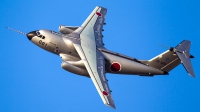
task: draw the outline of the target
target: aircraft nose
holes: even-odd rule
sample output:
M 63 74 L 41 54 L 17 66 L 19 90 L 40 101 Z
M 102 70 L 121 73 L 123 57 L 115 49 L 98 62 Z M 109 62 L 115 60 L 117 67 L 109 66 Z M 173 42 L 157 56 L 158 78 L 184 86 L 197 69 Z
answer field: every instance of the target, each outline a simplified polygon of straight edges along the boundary
M 37 35 L 36 31 L 31 31 L 33 32 L 30 32 L 27 34 L 26 35 L 29 40 L 31 40 L 34 36 L 38 36 Z

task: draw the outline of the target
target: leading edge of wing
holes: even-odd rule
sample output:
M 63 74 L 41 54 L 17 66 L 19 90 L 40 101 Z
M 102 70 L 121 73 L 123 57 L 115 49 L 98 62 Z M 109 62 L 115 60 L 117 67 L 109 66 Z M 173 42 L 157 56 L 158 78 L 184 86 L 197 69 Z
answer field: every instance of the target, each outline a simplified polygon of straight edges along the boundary
M 112 108 L 116 109 L 114 102 L 112 98 L 112 96 L 107 82 L 104 72 L 100 71 L 102 70 L 97 70 L 98 68 L 100 69 L 104 69 L 98 66 L 96 61 L 95 60 L 99 57 L 95 55 L 96 53 L 96 51 L 93 51 L 87 48 L 83 48 L 79 45 L 78 44 L 74 44 L 74 46 L 81 58 L 83 60 L 87 70 L 97 90 L 99 94 L 105 105 L 106 105 Z M 85 52 L 91 52 L 89 53 L 83 53 Z M 102 57 L 100 60 L 103 59 Z

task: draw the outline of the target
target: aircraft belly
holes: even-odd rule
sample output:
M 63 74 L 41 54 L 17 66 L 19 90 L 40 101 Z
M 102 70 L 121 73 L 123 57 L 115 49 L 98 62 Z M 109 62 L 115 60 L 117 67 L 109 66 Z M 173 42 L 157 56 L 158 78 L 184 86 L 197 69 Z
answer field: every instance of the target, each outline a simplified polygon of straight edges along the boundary
M 139 74 L 150 75 L 159 74 L 163 74 L 164 72 L 148 66 L 133 60 L 131 60 L 121 57 L 111 54 L 103 52 L 104 56 L 109 60 L 106 62 L 106 72 L 110 73 L 119 74 L 131 74 L 129 75 L 137 74 L 135 75 Z

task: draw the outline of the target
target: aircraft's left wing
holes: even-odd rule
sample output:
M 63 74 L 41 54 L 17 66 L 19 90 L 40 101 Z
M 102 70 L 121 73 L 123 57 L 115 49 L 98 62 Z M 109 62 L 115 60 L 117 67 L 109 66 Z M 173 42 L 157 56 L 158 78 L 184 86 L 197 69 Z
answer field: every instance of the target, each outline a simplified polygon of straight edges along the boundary
M 96 88 L 98 92 L 104 103 L 105 104 L 110 107 L 115 108 L 115 106 L 111 95 L 111 91 L 109 88 L 107 80 L 105 76 L 105 63 L 103 54 L 96 48 L 99 47 L 103 48 L 103 44 L 100 35 L 101 37 L 101 30 L 104 23 L 104 18 L 107 10 L 105 8 L 101 7 L 96 7 L 90 15 L 82 25 L 81 27 L 74 31 L 74 35 L 78 35 L 79 39 L 79 41 L 78 42 L 74 42 L 73 44 L 79 55 L 84 62 L 84 64 Z

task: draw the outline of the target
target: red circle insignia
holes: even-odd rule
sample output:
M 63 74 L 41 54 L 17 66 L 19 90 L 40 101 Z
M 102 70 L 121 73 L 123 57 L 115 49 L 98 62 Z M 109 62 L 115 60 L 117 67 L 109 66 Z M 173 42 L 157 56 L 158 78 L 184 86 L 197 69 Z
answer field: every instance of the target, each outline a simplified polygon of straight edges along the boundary
M 95 13 L 99 16 L 103 15 L 99 12 L 97 12 Z
M 101 92 L 104 94 L 102 95 L 108 96 L 108 93 L 105 91 Z
M 114 72 L 117 72 L 121 70 L 121 65 L 117 62 L 113 62 L 110 67 L 110 70 Z

